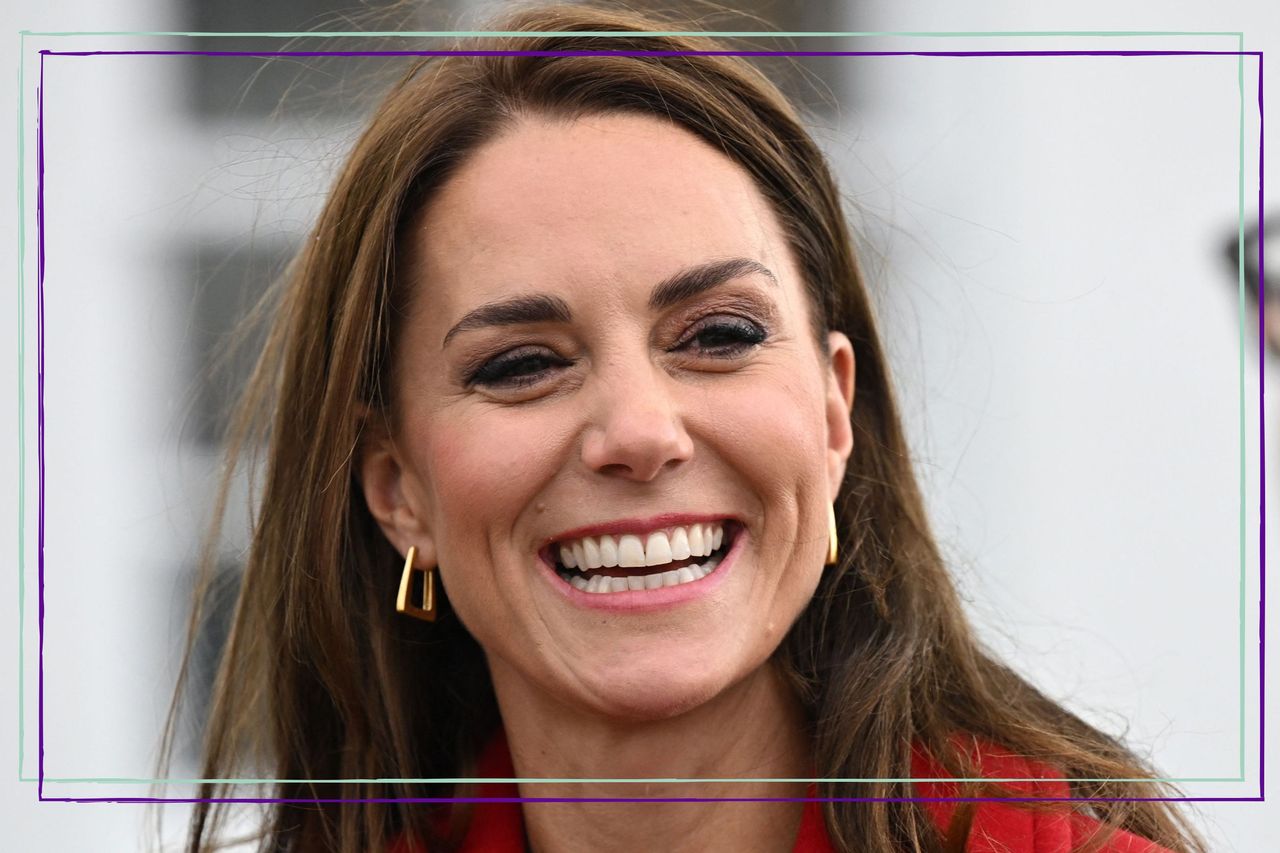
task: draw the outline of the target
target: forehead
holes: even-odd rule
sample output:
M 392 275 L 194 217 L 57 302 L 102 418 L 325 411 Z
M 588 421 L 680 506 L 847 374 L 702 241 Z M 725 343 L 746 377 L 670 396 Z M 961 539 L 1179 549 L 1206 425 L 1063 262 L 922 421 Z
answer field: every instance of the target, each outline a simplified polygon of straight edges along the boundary
M 430 303 L 430 318 L 439 324 L 482 302 L 519 293 L 589 286 L 592 293 L 625 291 L 630 284 L 647 289 L 681 267 L 717 258 L 746 257 L 758 260 L 788 279 L 794 280 L 781 231 L 767 202 L 742 168 L 691 133 L 655 118 L 630 115 L 607 115 L 563 121 L 527 117 L 478 150 L 443 187 L 421 216 L 411 236 L 412 278 L 422 285 L 414 303 Z

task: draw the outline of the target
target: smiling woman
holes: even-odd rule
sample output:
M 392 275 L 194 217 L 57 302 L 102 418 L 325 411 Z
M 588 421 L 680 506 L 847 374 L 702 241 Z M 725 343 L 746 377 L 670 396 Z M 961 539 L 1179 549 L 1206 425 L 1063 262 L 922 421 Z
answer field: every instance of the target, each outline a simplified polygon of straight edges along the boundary
M 205 777 L 234 778 L 255 758 L 279 781 L 261 850 L 1028 850 L 1200 850 L 1169 805 L 1131 800 L 1168 794 L 1148 767 L 983 653 L 972 635 L 928 529 L 837 191 L 821 155 L 777 90 L 739 58 L 691 53 L 717 47 L 702 39 L 632 35 L 670 25 L 591 9 L 555 7 L 523 11 L 493 28 L 546 35 L 486 39 L 462 47 L 543 55 L 455 55 L 421 61 L 391 92 L 353 152 L 286 287 L 279 317 L 245 402 L 231 452 L 269 436 L 266 481 L 231 641 L 224 657 L 206 748 Z M 465 807 L 405 802 L 406 798 L 488 796 L 577 798 L 575 802 Z M 222 812 L 198 805 L 189 848 L 213 847 Z M 938 801 L 956 797 L 1039 798 L 1056 802 L 957 806 Z M 518 778 L 520 785 L 473 782 L 431 787 L 404 779 Z M 581 802 L 610 796 L 654 798 L 654 803 Z M 225 785 L 206 783 L 202 797 L 228 796 Z

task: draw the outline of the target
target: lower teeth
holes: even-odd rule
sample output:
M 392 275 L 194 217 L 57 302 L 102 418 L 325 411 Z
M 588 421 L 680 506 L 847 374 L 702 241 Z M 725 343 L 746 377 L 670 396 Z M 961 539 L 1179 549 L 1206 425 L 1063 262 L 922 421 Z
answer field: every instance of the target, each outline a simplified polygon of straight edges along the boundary
M 580 574 L 566 570 L 559 571 L 560 577 L 577 589 L 589 593 L 608 593 L 676 586 L 697 581 L 714 571 L 721 561 L 723 554 L 717 553 L 708 558 L 703 564 L 693 564 L 677 569 L 645 575 L 635 575 L 627 577 L 612 577 L 605 575 L 598 575 L 588 578 Z

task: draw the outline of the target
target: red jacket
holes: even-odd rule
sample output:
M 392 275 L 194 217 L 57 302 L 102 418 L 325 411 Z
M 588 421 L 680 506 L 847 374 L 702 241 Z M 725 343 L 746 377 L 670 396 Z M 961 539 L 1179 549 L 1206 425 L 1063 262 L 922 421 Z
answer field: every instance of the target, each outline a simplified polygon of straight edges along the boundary
M 1102 828 L 1098 822 L 1073 810 L 1068 803 L 1060 803 L 1061 808 L 1047 808 L 1038 803 L 1029 808 L 1018 803 L 924 801 L 923 808 L 945 834 L 960 808 L 974 809 L 964 850 L 968 853 L 1069 853 L 1082 845 Z M 522 805 L 516 802 L 477 803 L 460 853 L 524 853 Z M 1012 755 L 993 745 L 984 745 L 975 762 L 982 777 L 1032 779 L 1036 781 L 1002 783 L 1022 796 L 1050 799 L 1071 797 L 1068 783 L 1046 766 Z M 792 853 L 835 853 L 825 829 L 821 802 L 806 801 Z M 479 778 L 508 778 L 515 775 L 505 738 L 500 736 L 491 741 L 478 761 Z M 1115 831 L 1096 853 L 1171 853 L 1154 843 L 1125 831 Z M 957 782 L 914 782 L 915 793 L 922 798 L 961 797 Z M 917 750 L 912 759 L 913 778 L 948 778 L 946 771 L 926 754 Z M 495 798 L 515 798 L 521 796 L 515 783 L 484 784 L 484 793 Z M 419 853 L 401 842 L 392 847 L 392 853 Z

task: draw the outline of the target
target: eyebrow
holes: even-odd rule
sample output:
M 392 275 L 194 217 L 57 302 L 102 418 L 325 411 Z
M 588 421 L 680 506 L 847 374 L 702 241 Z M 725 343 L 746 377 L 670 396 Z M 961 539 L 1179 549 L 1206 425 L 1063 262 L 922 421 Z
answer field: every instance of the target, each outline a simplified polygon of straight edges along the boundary
M 692 298 L 729 280 L 752 274 L 762 275 L 777 286 L 777 279 L 773 272 L 757 261 L 740 257 L 721 260 L 711 261 L 688 268 L 669 277 L 657 285 L 651 293 L 648 304 L 651 310 L 662 310 Z
M 446 333 L 442 345 L 442 349 L 456 333 L 494 325 L 512 325 L 545 322 L 559 322 L 566 323 L 571 320 L 571 313 L 566 302 L 558 297 L 539 294 L 516 297 L 484 305 L 469 312 Z
M 695 297 L 730 280 L 752 274 L 763 276 L 776 286 L 778 282 L 774 273 L 758 261 L 737 257 L 705 262 L 677 272 L 655 286 L 648 300 L 648 309 L 656 311 L 666 309 Z M 567 303 L 559 297 L 542 294 L 515 297 L 483 305 L 467 313 L 444 335 L 442 350 L 456 333 L 496 325 L 513 325 L 552 322 L 569 323 L 572 315 Z

